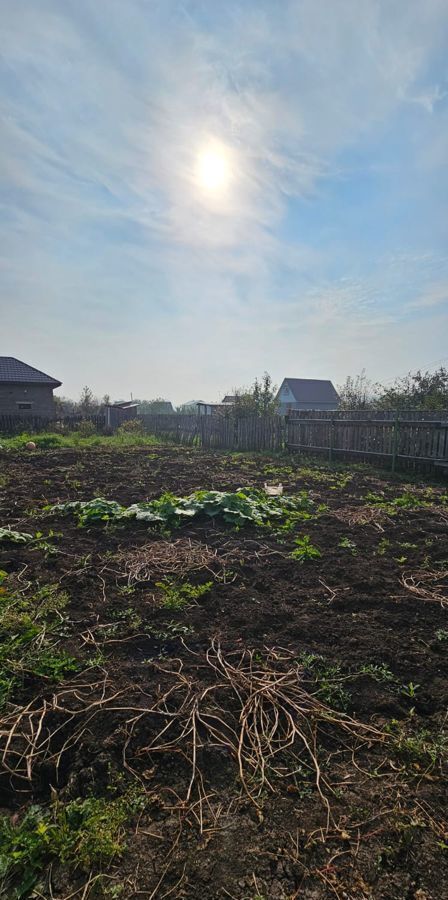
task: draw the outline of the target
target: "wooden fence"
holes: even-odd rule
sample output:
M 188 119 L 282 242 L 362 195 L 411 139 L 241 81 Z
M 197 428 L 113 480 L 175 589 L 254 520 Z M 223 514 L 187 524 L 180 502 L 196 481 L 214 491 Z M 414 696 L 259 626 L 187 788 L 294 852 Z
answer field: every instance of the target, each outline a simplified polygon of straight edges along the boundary
M 146 431 L 164 440 L 170 440 L 185 445 L 237 451 L 280 451 L 286 449 L 311 455 L 319 455 L 331 460 L 340 459 L 377 462 L 392 468 L 410 468 L 423 471 L 448 470 L 448 411 L 437 418 L 417 419 L 408 415 L 408 411 L 402 415 L 389 411 L 380 418 L 356 414 L 350 411 L 320 412 L 307 411 L 293 414 L 286 417 L 274 416 L 262 418 L 251 417 L 240 419 L 192 415 L 145 415 L 139 416 Z M 0 434 L 15 434 L 25 431 L 51 430 L 61 432 L 78 428 L 82 416 L 71 416 L 56 420 L 0 416 Z M 90 418 L 99 431 L 104 429 L 104 416 Z
M 264 418 L 250 417 L 242 419 L 234 419 L 215 416 L 179 415 L 148 415 L 140 417 L 147 431 L 161 438 L 170 439 L 183 444 L 201 446 L 205 448 L 226 449 L 245 451 L 259 450 L 276 451 L 284 449 L 285 443 L 285 429 L 284 420 L 278 415 Z
M 37 433 L 45 431 L 58 432 L 70 432 L 78 429 L 80 423 L 87 420 L 93 424 L 95 430 L 102 431 L 105 426 L 105 417 L 102 415 L 86 415 L 76 414 L 57 417 L 42 417 L 26 415 L 22 416 L 14 415 L 0 414 L 0 434 L 5 435 L 16 435 L 23 432 L 32 433 Z
M 275 416 L 260 418 L 251 417 L 240 419 L 190 415 L 146 415 L 141 417 L 146 429 L 157 436 L 184 444 L 201 446 L 208 449 L 227 449 L 237 451 L 279 451 L 283 449 L 324 456 L 330 460 L 342 459 L 363 460 L 384 464 L 393 470 L 404 467 L 416 470 L 432 471 L 437 467 L 448 468 L 448 415 L 444 418 L 421 420 L 410 418 L 400 418 L 396 412 L 378 419 L 354 416 L 349 412 L 314 413 L 308 411 L 306 416 L 301 413 L 285 417 Z
M 358 418 L 327 413 L 325 418 L 321 415 L 314 417 L 294 416 L 288 417 L 286 441 L 288 449 L 311 453 L 324 454 L 330 460 L 340 458 L 364 459 L 388 464 L 392 470 L 401 467 L 430 470 L 435 467 L 448 468 L 448 418 L 421 420 L 402 418 L 395 413 L 393 418 Z
M 387 409 L 383 410 L 372 408 L 360 410 L 346 410 L 340 409 L 332 411 L 324 410 L 291 410 L 288 414 L 290 418 L 319 419 L 326 419 L 330 418 L 343 419 L 393 420 L 398 416 L 404 420 L 429 421 L 448 420 L 448 409 L 438 410 L 431 410 L 409 409 L 399 411 L 392 409 Z

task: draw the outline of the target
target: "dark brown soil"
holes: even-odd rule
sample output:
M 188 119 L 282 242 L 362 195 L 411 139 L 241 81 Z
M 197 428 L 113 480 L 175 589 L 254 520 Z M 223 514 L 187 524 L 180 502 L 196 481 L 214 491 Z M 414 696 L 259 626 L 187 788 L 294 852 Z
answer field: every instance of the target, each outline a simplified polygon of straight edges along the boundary
M 390 480 L 370 469 L 306 467 L 298 460 L 158 448 L 149 450 L 107 451 L 56 450 L 29 454 L 0 452 L 0 525 L 27 532 L 55 530 L 54 555 L 17 545 L 0 545 L 0 566 L 28 590 L 57 582 L 70 596 L 64 648 L 83 663 L 83 670 L 69 684 L 91 685 L 90 698 L 100 704 L 55 764 L 55 755 L 82 721 L 56 709 L 45 728 L 62 727 L 47 755 L 36 762 L 31 781 L 5 771 L 0 783 L 2 808 L 18 813 L 30 803 L 48 804 L 55 789 L 62 801 L 93 794 L 106 797 L 111 785 L 135 779 L 146 799 L 143 810 L 130 820 L 126 851 L 107 870 L 107 887 L 122 885 L 120 897 L 260 900 L 341 899 L 440 900 L 448 897 L 448 831 L 443 763 L 448 687 L 448 620 L 440 595 L 448 596 L 448 508 L 445 488 Z M 250 649 L 261 667 L 284 669 L 289 660 L 302 659 L 304 685 L 329 706 L 387 734 L 377 741 L 358 740 L 330 725 L 316 727 L 316 753 L 329 788 L 330 818 L 308 766 L 303 746 L 294 746 L 299 776 L 274 778 L 253 802 L 241 784 L 237 758 L 199 729 L 196 780 L 182 744 L 154 753 L 149 745 L 164 723 L 149 711 L 174 684 L 179 672 L 199 691 L 217 680 L 205 656 L 212 642 L 219 643 L 227 658 Z M 316 503 L 328 507 L 288 535 L 199 521 L 165 536 L 136 524 L 79 528 L 73 518 L 44 516 L 45 504 L 100 496 L 126 504 L 153 498 L 168 490 L 183 496 L 197 489 L 234 489 L 282 481 L 286 494 L 308 490 Z M 215 563 L 187 575 L 193 585 L 213 581 L 212 589 L 186 610 L 165 609 L 158 586 L 161 572 L 129 589 L 124 560 L 131 551 L 157 541 L 175 541 L 181 537 L 216 551 Z M 426 505 L 380 513 L 364 525 L 361 511 L 373 509 L 365 497 L 371 491 L 390 500 L 407 492 Z M 85 884 L 87 874 L 52 867 L 53 896 L 62 899 Z M 298 534 L 308 534 L 322 557 L 301 564 L 289 555 Z M 30 678 L 18 699 L 24 705 L 34 697 L 50 701 L 58 687 Z M 222 692 L 223 716 L 238 717 L 238 707 Z M 386 666 L 394 678 L 373 677 L 371 666 Z M 85 667 L 101 649 L 100 665 Z M 425 595 L 411 591 L 414 584 L 427 586 Z M 435 576 L 424 581 L 416 573 Z M 174 694 L 168 709 L 175 711 Z

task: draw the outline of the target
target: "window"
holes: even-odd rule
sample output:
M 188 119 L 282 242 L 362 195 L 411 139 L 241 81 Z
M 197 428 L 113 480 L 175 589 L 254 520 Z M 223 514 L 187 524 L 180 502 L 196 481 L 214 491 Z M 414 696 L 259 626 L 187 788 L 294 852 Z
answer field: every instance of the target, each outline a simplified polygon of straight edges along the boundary
M 19 410 L 31 410 L 32 408 L 32 402 L 18 402 L 17 405 Z

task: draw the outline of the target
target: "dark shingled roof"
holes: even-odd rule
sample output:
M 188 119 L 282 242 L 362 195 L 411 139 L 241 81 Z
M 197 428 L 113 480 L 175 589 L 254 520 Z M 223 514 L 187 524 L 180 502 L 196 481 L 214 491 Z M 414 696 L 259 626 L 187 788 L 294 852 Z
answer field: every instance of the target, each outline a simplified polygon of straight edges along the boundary
M 13 357 L 0 357 L 0 383 L 13 383 L 44 384 L 49 385 L 55 388 L 60 386 L 62 383 L 39 370 Z
M 283 382 L 286 382 L 294 396 L 297 402 L 313 402 L 320 403 L 333 402 L 339 400 L 339 396 L 330 380 L 307 379 L 293 378 L 285 378 Z

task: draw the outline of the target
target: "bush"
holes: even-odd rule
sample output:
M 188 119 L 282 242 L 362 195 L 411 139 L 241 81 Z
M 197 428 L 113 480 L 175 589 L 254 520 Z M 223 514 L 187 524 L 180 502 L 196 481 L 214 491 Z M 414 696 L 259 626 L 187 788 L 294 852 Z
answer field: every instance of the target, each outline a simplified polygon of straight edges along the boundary
M 91 420 L 83 419 L 78 425 L 76 430 L 78 434 L 82 437 L 90 437 L 96 433 L 96 429 L 94 424 Z
M 122 434 L 143 434 L 143 425 L 141 421 L 137 418 L 127 420 L 122 423 L 117 430 L 117 433 Z
M 50 448 L 63 446 L 63 439 L 61 435 L 53 434 L 44 434 L 40 435 L 34 435 L 30 438 L 36 445 L 36 447 L 43 449 L 50 449 Z

